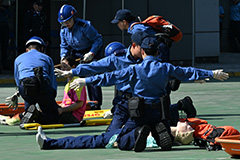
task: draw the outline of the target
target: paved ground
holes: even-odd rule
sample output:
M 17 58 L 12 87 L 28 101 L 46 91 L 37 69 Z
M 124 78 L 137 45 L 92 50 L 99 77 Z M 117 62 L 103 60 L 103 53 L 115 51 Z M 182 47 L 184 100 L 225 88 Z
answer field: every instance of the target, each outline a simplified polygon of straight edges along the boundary
M 39 149 L 35 140 L 36 130 L 22 130 L 17 126 L 10 126 L 0 125 L 0 160 L 6 160 L 17 159 L 21 160 L 32 159 L 38 160 L 47 159 L 59 159 L 84 160 L 88 159 L 101 160 L 158 160 L 156 159 L 171 160 L 179 159 L 186 160 L 208 160 L 231 159 L 230 156 L 223 151 L 212 151 L 210 152 L 192 145 L 176 146 L 175 145 L 171 151 L 162 151 L 158 148 L 154 149 L 150 148 L 140 153 L 136 153 L 132 151 L 121 151 L 117 149 L 88 149 L 56 150 L 39 150 Z M 225 82 L 211 81 L 205 84 L 187 83 L 183 83 L 178 91 L 172 93 L 171 98 L 172 103 L 176 103 L 180 99 L 186 96 L 190 96 L 193 100 L 195 106 L 198 112 L 198 117 L 206 120 L 211 124 L 218 126 L 226 125 L 230 125 L 240 130 L 239 120 L 240 114 L 239 108 L 240 82 L 240 77 L 232 77 Z M 107 126 L 96 126 L 92 127 L 80 127 L 70 128 L 52 129 L 44 130 L 49 138 L 59 138 L 67 136 L 92 135 L 98 135 L 105 131 Z M 103 109 L 111 107 L 111 102 L 113 95 L 113 87 L 103 87 L 104 101 Z M 1 93 L 4 90 L 4 94 L 10 94 L 15 90 L 15 86 L 0 86 Z M 58 88 L 58 95 L 57 99 L 61 100 L 61 96 L 63 87 L 61 84 Z M 0 103 L 4 100 L 1 94 Z

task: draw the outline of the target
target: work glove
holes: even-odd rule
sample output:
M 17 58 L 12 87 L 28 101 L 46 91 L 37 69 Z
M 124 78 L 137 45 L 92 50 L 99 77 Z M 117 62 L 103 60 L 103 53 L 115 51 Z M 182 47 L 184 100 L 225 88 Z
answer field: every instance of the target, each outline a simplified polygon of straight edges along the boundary
M 62 76 L 67 77 L 71 77 L 72 75 L 72 70 L 68 71 L 64 71 L 57 68 L 55 68 L 54 71 L 56 76 L 58 77 Z
M 75 89 L 75 90 L 86 85 L 86 83 L 85 78 L 76 78 L 78 79 L 74 79 L 73 82 L 71 82 L 69 86 L 71 89 Z
M 221 69 L 219 70 L 215 70 L 211 71 L 213 72 L 213 78 L 218 80 L 223 81 L 229 78 L 229 74 L 222 71 L 224 70 Z
M 17 109 L 18 105 L 18 97 L 20 96 L 19 91 L 16 91 L 13 95 L 8 97 L 5 99 L 6 105 L 8 105 L 8 109 L 9 108 Z
M 209 81 L 209 78 L 206 78 L 202 80 L 196 80 L 193 82 L 203 84 L 207 82 L 205 81 Z
M 112 112 L 110 111 L 112 110 L 108 111 L 103 114 L 103 118 L 106 119 L 111 119 L 113 116 Z
M 62 63 L 62 60 L 66 57 L 61 57 L 60 63 Z
M 84 59 L 83 60 L 84 62 L 88 62 L 92 61 L 93 57 L 94 57 L 94 53 L 90 52 L 86 53 L 83 57 Z

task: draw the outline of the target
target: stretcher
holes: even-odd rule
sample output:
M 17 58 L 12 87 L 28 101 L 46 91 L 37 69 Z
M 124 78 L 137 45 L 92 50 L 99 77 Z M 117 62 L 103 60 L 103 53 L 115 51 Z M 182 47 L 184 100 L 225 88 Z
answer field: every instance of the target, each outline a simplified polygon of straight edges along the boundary
M 220 138 L 220 137 L 215 138 L 216 141 L 221 144 L 223 150 L 230 155 L 235 158 L 240 158 L 240 135 L 235 135 L 231 136 L 225 136 Z
M 0 106 L 0 115 L 13 116 L 19 113 L 21 113 L 25 111 L 24 107 L 24 103 L 18 103 L 18 107 L 17 109 L 9 108 L 8 105 L 4 104 L 6 103 L 1 103 Z M 87 101 L 86 106 L 86 110 L 91 110 L 91 108 L 92 108 L 96 105 L 97 105 L 98 102 L 96 101 Z M 57 101 L 57 104 L 60 104 L 61 102 L 62 101 Z
M 61 66 L 63 64 L 58 64 L 53 66 L 55 67 L 53 68 L 57 68 Z M 79 59 L 75 59 L 76 62 L 81 61 L 81 58 L 77 58 Z
M 108 111 L 110 111 L 110 109 L 105 109 L 107 110 L 92 110 L 86 111 L 83 119 L 80 123 L 64 124 L 54 124 L 42 125 L 38 123 L 32 123 L 20 124 L 20 128 L 23 129 L 31 130 L 35 130 L 40 126 L 44 129 L 58 128 L 73 127 L 88 126 L 105 125 L 109 125 L 111 123 L 112 119 L 103 119 L 103 114 Z
M 90 126 L 105 125 L 109 125 L 111 123 L 112 119 L 94 119 L 92 120 L 85 120 L 81 121 L 81 123 L 64 124 L 52 124 L 42 125 L 38 123 L 34 123 L 20 124 L 20 128 L 22 129 L 31 130 L 37 130 L 38 126 L 40 126 L 44 129 L 51 129 L 58 128 L 75 127 Z

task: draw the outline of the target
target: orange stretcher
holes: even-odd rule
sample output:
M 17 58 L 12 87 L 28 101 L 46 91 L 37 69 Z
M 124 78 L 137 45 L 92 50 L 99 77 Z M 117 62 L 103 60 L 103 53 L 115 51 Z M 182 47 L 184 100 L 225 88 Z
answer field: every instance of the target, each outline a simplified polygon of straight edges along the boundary
M 0 105 L 0 115 L 13 116 L 19 113 L 21 113 L 25 111 L 24 108 L 24 103 L 18 103 L 18 107 L 17 109 L 9 108 L 7 107 L 9 106 L 4 103 L 3 103 L 1 104 Z M 87 101 L 86 110 L 92 110 L 90 109 L 98 103 L 99 102 L 95 101 Z M 62 101 L 57 101 L 58 104 L 62 103 L 60 102 Z
M 215 138 L 216 141 L 221 144 L 223 150 L 234 158 L 240 158 L 240 135 L 234 135 L 232 136 L 226 136 L 219 138 L 220 137 Z

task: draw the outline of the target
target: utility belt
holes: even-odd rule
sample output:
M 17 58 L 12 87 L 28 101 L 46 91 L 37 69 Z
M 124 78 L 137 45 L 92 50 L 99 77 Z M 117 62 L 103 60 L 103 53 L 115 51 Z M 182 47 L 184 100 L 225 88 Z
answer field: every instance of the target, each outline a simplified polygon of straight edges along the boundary
M 31 77 L 22 79 L 21 82 L 23 85 L 24 90 L 24 94 L 27 96 L 34 96 L 41 95 L 45 93 L 45 82 L 43 82 L 47 80 L 44 80 L 43 75 L 43 68 L 41 67 L 37 67 L 33 69 L 34 71 L 34 73 L 35 77 Z M 49 82 L 48 79 L 47 82 Z
M 116 95 L 124 98 L 128 100 L 128 99 L 132 98 L 132 94 L 127 92 L 119 91 L 117 89 L 116 94 Z
M 146 109 L 154 109 L 159 110 L 159 111 L 161 114 L 161 120 L 170 120 L 170 99 L 169 95 L 165 95 L 161 97 L 160 98 L 160 102 L 156 103 L 154 103 L 148 104 L 144 102 L 144 98 L 142 97 L 133 97 L 128 100 L 128 108 L 130 116 L 133 120 L 135 118 L 139 118 L 143 117 L 143 115 Z

